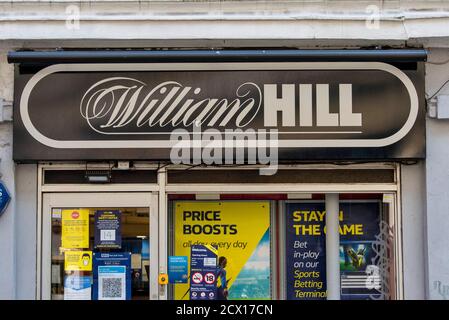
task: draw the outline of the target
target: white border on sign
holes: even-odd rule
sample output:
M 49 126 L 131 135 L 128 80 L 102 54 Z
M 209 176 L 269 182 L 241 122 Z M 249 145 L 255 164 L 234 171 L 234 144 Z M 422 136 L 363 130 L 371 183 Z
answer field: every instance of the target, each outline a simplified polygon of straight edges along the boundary
M 99 64 L 56 64 L 43 69 L 36 73 L 28 82 L 23 90 L 20 101 L 20 114 L 25 127 L 34 139 L 49 147 L 61 149 L 75 148 L 80 149 L 90 149 L 97 148 L 108 149 L 171 148 L 179 141 L 161 140 L 57 140 L 45 136 L 32 124 L 28 110 L 28 103 L 31 92 L 38 82 L 47 76 L 57 72 L 110 71 L 183 71 L 208 70 L 212 71 L 221 70 L 333 70 L 380 70 L 392 74 L 402 82 L 408 91 L 410 99 L 410 113 L 404 125 L 395 133 L 389 137 L 378 139 L 311 139 L 307 140 L 299 139 L 279 140 L 278 147 L 282 148 L 319 147 L 384 147 L 395 143 L 403 138 L 412 128 L 417 118 L 419 104 L 418 95 L 412 82 L 408 76 L 399 69 L 389 64 L 378 62 L 296 62 L 292 63 L 280 62 L 275 63 L 256 62 L 252 63 L 159 63 Z M 257 146 L 265 146 L 271 141 L 265 140 L 257 140 Z M 225 145 L 225 141 L 217 139 L 216 144 Z

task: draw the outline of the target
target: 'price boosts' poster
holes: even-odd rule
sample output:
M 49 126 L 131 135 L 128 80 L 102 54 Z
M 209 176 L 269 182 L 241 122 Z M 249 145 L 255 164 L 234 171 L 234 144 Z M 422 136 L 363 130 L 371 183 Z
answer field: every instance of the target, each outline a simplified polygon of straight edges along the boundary
M 222 281 L 226 281 L 226 286 L 229 294 L 227 299 L 270 299 L 270 233 L 269 229 L 270 221 L 270 203 L 266 201 L 180 201 L 175 203 L 174 230 L 174 256 L 190 256 L 190 247 L 196 245 L 209 245 L 217 247 L 217 258 L 224 257 L 227 261 L 225 269 L 227 278 L 218 277 L 218 286 L 222 286 Z M 175 299 L 188 299 L 189 284 L 175 284 Z

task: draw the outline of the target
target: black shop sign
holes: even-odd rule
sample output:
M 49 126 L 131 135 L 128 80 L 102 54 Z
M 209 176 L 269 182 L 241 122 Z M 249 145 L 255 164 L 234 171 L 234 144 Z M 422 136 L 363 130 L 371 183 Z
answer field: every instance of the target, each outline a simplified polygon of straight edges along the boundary
M 34 73 L 16 73 L 14 115 L 14 159 L 18 161 L 61 160 L 170 160 L 170 150 L 178 141 L 173 138 L 173 132 L 181 132 L 191 143 L 195 134 L 210 131 L 222 137 L 215 142 L 223 145 L 228 136 L 243 140 L 252 134 L 260 141 L 267 141 L 276 137 L 280 160 L 313 160 L 416 159 L 425 157 L 424 97 L 422 64 L 418 63 L 418 69 L 403 70 L 390 64 L 375 62 L 324 62 L 260 63 L 159 63 L 55 64 L 41 69 Z

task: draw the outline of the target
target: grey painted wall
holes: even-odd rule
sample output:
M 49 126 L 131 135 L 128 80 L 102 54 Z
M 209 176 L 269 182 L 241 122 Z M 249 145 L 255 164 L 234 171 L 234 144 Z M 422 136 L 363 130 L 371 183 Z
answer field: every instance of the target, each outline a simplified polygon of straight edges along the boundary
M 16 165 L 16 196 L 17 200 L 16 209 L 16 251 L 17 249 L 16 264 L 17 268 L 16 273 L 16 299 L 35 299 L 36 287 L 36 257 L 37 243 L 36 239 L 37 227 L 37 165 L 33 164 L 27 165 Z
M 15 232 L 16 228 L 15 221 L 15 193 L 14 164 L 12 160 L 12 122 L 0 122 L 0 178 L 7 188 L 12 198 L 8 207 L 0 218 L 0 251 L 1 255 L 0 262 L 0 299 L 15 299 L 15 294 L 16 253 Z M 0 98 L 8 101 L 12 101 L 13 73 L 13 66 L 7 63 L 6 58 L 6 51 L 2 49 L 0 51 Z
M 425 232 L 424 228 L 425 218 L 425 161 L 412 165 L 401 165 L 401 184 L 402 206 L 402 223 L 403 237 L 402 241 L 403 253 L 403 267 L 404 299 L 425 299 L 426 295 L 425 285 L 426 281 L 425 250 Z
M 440 120 L 428 118 L 426 123 L 427 147 L 426 170 L 427 207 L 426 224 L 427 240 L 426 244 L 428 277 L 427 282 L 427 288 L 430 299 L 449 299 L 449 120 Z M 429 96 L 433 94 L 440 88 L 443 83 L 449 79 L 449 63 L 439 64 L 435 64 L 427 63 L 426 72 L 426 92 Z M 449 50 L 445 49 L 439 50 L 432 50 L 428 61 L 441 62 L 449 61 Z M 441 90 L 441 94 L 449 94 L 449 86 L 447 85 Z

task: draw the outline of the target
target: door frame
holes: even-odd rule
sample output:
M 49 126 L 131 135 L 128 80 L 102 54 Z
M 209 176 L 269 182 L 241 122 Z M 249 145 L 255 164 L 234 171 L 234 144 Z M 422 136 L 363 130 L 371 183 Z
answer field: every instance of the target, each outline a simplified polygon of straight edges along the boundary
M 159 261 L 159 240 L 158 233 L 159 229 L 158 216 L 158 194 L 154 192 L 98 192 L 75 192 L 53 193 L 42 193 L 42 217 L 41 232 L 40 236 L 41 240 L 41 244 L 38 248 L 41 257 L 41 268 L 38 274 L 37 299 L 51 300 L 51 216 L 52 208 L 69 208 L 92 207 L 146 207 L 149 209 L 150 261 L 150 273 L 149 277 L 150 299 L 159 299 L 158 275 Z

